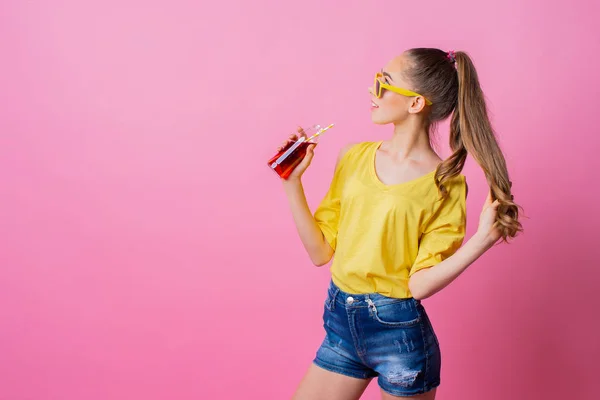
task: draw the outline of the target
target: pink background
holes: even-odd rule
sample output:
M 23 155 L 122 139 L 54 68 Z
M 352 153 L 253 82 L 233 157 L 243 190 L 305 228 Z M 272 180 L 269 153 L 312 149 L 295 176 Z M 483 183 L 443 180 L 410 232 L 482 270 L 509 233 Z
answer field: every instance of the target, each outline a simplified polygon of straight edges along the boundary
M 339 148 L 350 141 L 386 139 L 391 130 L 370 124 L 368 87 L 376 70 L 407 47 L 428 46 L 469 51 L 476 62 L 493 120 L 508 160 L 517 201 L 526 209 L 525 234 L 511 245 L 493 248 L 448 289 L 426 302 L 442 344 L 444 361 L 439 399 L 596 399 L 598 394 L 599 320 L 598 169 L 598 67 L 600 57 L 597 2 L 436 0 L 427 2 L 219 1 L 3 1 L 0 7 L 0 400 L 199 399 L 289 399 L 323 338 L 321 314 L 330 270 L 312 267 L 300 244 L 280 184 L 265 162 L 297 124 L 336 122 L 337 127 L 325 136 L 305 180 L 306 193 L 313 208 L 325 193 Z M 487 188 L 482 173 L 470 159 L 465 170 L 470 186 L 468 236 L 474 233 Z M 447 156 L 447 128 L 440 129 L 441 155 Z M 373 381 L 364 399 L 380 398 Z

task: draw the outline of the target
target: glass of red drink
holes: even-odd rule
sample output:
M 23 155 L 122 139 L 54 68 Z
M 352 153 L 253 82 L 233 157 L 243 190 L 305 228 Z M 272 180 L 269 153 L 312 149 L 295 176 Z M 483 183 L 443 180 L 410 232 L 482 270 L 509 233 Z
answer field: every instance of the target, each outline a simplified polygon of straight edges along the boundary
M 332 127 L 334 125 L 332 124 L 326 127 L 322 127 L 319 125 L 315 125 L 303 130 L 306 136 L 302 135 L 295 141 L 290 141 L 276 154 L 268 161 L 268 165 L 272 169 L 283 179 L 287 179 L 291 173 L 304 158 L 306 154 L 309 145 L 318 143 L 316 141 L 320 134 Z

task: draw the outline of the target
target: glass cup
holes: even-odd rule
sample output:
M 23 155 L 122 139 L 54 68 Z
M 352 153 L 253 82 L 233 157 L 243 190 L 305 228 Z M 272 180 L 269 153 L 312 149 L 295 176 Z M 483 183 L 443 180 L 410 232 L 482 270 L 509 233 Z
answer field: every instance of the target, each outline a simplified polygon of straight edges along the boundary
M 305 157 L 309 146 L 312 144 L 316 144 L 319 136 L 322 133 L 333 126 L 333 124 L 326 127 L 321 127 L 321 125 L 314 125 L 304 129 L 305 136 L 299 136 L 297 140 L 288 142 L 283 148 L 268 161 L 269 167 L 273 170 L 283 179 L 287 179 L 292 172 Z

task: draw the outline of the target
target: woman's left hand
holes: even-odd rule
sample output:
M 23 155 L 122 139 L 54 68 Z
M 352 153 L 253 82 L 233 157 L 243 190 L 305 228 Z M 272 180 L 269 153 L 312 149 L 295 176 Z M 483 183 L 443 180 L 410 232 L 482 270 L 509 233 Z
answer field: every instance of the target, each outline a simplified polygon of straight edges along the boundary
M 484 204 L 482 212 L 480 216 L 480 221 L 476 235 L 485 247 L 491 247 L 501 238 L 501 231 L 495 226 L 497 214 L 497 209 L 499 205 L 499 200 L 492 201 L 492 196 L 490 191 Z

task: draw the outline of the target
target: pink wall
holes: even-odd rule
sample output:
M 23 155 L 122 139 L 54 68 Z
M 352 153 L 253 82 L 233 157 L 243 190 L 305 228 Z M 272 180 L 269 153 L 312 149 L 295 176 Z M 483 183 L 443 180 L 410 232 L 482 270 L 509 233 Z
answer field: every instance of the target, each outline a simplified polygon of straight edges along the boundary
M 435 0 L 427 2 L 219 1 L 208 5 L 195 1 L 4 1 L 0 9 L 0 400 L 209 399 L 282 399 L 290 397 L 322 339 L 321 312 L 330 271 L 311 267 L 297 237 L 280 184 L 264 163 L 281 140 L 299 124 L 335 122 L 338 126 L 325 137 L 304 183 L 313 207 L 325 193 L 338 149 L 346 142 L 386 138 L 390 129 L 371 126 L 367 91 L 373 72 L 404 49 L 421 45 L 472 52 L 510 168 L 516 196 L 530 218 L 524 221 L 526 233 L 510 246 L 494 248 L 447 290 L 426 302 L 442 343 L 444 363 L 439 399 L 596 399 L 600 327 L 597 316 L 600 248 L 595 241 L 600 221 L 597 202 L 599 49 L 596 2 Z M 483 174 L 470 160 L 465 171 L 470 184 L 468 235 L 474 232 L 486 190 Z M 380 397 L 374 382 L 364 399 Z M 447 131 L 442 128 L 443 155 L 447 155 Z

